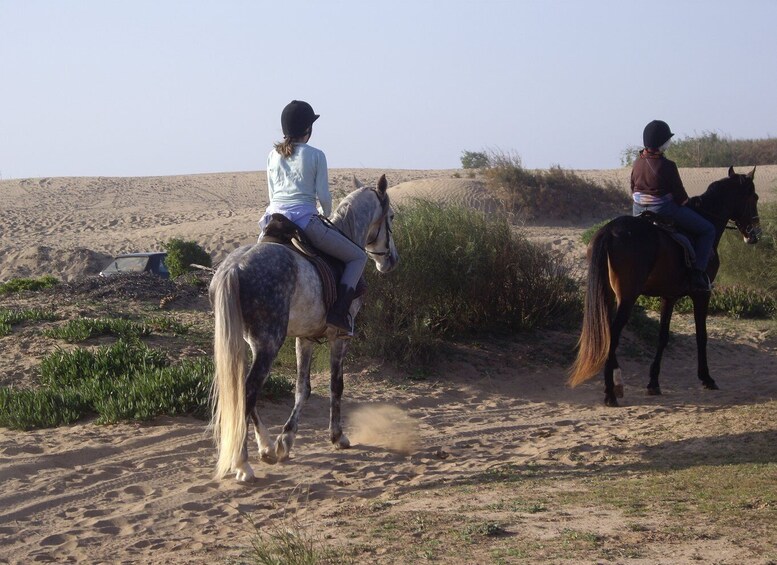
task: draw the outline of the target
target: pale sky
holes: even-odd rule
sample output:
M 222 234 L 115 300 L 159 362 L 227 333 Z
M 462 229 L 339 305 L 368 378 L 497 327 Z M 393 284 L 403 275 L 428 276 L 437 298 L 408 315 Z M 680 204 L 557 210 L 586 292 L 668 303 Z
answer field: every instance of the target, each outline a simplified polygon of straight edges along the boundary
M 291 99 L 308 100 L 320 116 L 310 143 L 324 150 L 331 168 L 356 167 L 414 169 L 459 168 L 462 151 L 498 150 L 520 155 L 526 168 L 618 168 L 623 148 L 640 144 L 643 126 L 652 119 L 665 119 L 679 137 L 714 131 L 737 138 L 777 137 L 777 0 L 508 1 L 488 0 L 328 0 L 218 1 L 178 0 L 0 0 L 0 175 L 3 179 L 50 176 L 140 176 L 264 170 L 272 143 L 281 138 L 280 112 Z

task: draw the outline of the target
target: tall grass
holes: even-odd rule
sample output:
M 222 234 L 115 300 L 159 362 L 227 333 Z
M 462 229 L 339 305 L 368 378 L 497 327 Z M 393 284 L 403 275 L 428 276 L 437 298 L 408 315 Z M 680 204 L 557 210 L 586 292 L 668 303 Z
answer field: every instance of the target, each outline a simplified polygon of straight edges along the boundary
M 716 281 L 726 285 L 740 285 L 765 292 L 777 297 L 777 203 L 759 204 L 759 214 L 763 233 L 759 242 L 754 245 L 746 245 L 738 231 L 728 230 L 724 234 L 718 247 L 721 263 L 721 268 Z
M 729 136 L 710 131 L 705 131 L 699 136 L 687 136 L 683 138 L 675 138 L 666 153 L 667 157 L 675 162 L 680 167 L 720 167 L 756 165 L 770 165 L 777 164 L 777 138 L 755 139 L 733 139 Z M 621 155 L 621 160 L 624 165 L 631 166 L 637 157 L 641 147 L 632 146 L 625 149 Z
M 365 307 L 358 325 L 363 336 L 354 343 L 356 351 L 406 362 L 424 362 L 433 358 L 436 340 L 466 335 L 531 329 L 543 325 L 566 323 L 576 319 L 580 306 L 576 285 L 558 259 L 528 241 L 513 230 L 506 218 L 488 215 L 469 209 L 445 206 L 425 201 L 418 201 L 399 209 L 396 218 L 395 241 L 400 253 L 400 264 L 394 273 L 384 276 L 367 271 L 369 290 Z

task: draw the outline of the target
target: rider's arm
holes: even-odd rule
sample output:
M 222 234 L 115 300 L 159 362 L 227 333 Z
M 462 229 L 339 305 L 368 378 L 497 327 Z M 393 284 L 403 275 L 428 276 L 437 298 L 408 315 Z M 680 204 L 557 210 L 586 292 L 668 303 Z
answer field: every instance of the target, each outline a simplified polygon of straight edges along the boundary
M 329 190 L 328 177 L 328 172 L 326 158 L 323 152 L 320 152 L 317 164 L 315 181 L 316 195 L 321 207 L 324 216 L 329 217 L 332 211 L 332 198 Z

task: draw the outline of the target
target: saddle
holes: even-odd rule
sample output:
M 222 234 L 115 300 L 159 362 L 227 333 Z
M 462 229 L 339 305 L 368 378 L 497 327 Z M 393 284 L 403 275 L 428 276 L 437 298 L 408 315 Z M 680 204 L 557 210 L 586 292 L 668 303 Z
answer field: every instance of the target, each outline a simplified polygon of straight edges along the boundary
M 692 268 L 695 258 L 695 251 L 692 243 L 688 236 L 678 230 L 674 221 L 667 217 L 650 211 L 644 211 L 637 216 L 638 217 L 646 220 L 667 234 L 672 239 L 680 245 L 684 253 L 684 260 L 686 267 Z
M 315 268 L 322 282 L 324 305 L 328 310 L 336 300 L 338 283 L 344 271 L 344 263 L 316 248 L 298 225 L 281 214 L 274 213 L 265 227 L 262 242 L 268 242 L 281 244 L 305 257 Z M 359 281 L 355 290 L 354 299 L 366 294 L 367 285 L 363 275 Z

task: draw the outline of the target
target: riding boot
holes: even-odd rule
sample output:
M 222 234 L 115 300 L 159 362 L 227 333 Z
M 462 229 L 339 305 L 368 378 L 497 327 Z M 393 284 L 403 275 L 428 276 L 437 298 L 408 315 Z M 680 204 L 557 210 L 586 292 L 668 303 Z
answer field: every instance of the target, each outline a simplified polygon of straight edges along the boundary
M 353 336 L 353 326 L 349 311 L 350 306 L 354 297 L 354 289 L 341 283 L 338 287 L 337 297 L 335 302 L 330 308 L 326 320 L 327 325 L 338 330 L 341 335 Z
M 696 291 L 711 292 L 711 285 L 708 277 L 705 271 L 698 269 L 693 268 L 691 275 L 691 289 Z

